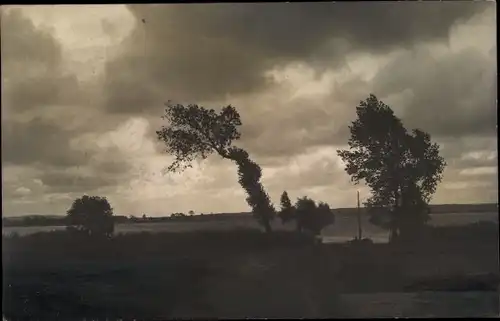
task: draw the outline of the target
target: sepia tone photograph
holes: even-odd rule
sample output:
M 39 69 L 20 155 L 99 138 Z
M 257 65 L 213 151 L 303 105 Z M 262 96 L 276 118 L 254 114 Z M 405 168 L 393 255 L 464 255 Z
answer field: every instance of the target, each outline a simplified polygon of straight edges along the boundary
M 129 320 L 289 318 L 296 319 L 345 318 L 500 317 L 500 284 L 498 202 L 496 2 L 492 1 L 376 1 L 233 3 L 166 3 L 70 5 L 1 5 L 2 320 Z

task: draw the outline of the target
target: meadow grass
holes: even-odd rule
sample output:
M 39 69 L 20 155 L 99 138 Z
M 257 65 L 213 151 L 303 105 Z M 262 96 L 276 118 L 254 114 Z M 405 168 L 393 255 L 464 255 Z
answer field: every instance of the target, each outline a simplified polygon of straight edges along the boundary
M 348 244 L 317 244 L 309 237 L 292 232 L 282 231 L 266 234 L 257 230 L 241 229 L 230 231 L 201 231 L 181 233 L 135 233 L 119 235 L 109 239 L 99 239 L 75 235 L 65 232 L 39 233 L 21 237 L 2 237 L 4 315 L 9 319 L 28 318 L 46 319 L 121 318 L 222 317 L 338 317 L 349 316 L 351 312 L 342 301 L 341 294 L 432 290 L 437 291 L 492 291 L 498 284 L 498 224 L 476 224 L 465 227 L 443 227 L 430 229 L 422 241 L 403 246 L 365 242 Z

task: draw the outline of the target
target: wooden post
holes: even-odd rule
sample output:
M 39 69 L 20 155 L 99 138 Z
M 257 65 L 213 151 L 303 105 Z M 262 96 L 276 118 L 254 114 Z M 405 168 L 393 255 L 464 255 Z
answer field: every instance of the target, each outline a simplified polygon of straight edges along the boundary
M 359 240 L 362 240 L 362 230 L 361 221 L 360 204 L 359 191 L 357 191 L 357 209 L 358 227 L 358 236 Z

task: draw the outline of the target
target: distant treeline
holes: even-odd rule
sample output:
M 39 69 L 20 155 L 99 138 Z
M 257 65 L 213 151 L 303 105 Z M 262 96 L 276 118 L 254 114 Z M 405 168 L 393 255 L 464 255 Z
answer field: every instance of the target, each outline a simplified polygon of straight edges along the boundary
M 492 203 L 487 203 L 483 204 L 450 204 L 430 205 L 430 213 L 433 214 L 458 213 L 489 213 L 498 211 L 498 204 Z M 357 208 L 339 208 L 334 210 L 335 214 L 346 215 L 355 215 L 357 212 Z M 361 208 L 361 214 L 367 214 L 367 208 Z
M 114 218 L 116 224 L 137 223 L 151 223 L 183 221 L 221 221 L 231 219 L 250 217 L 251 213 L 246 213 L 226 213 L 189 215 L 181 213 L 175 213 L 170 216 L 160 217 L 149 217 L 144 215 L 137 217 L 133 216 L 115 215 Z M 2 227 L 28 226 L 66 226 L 66 216 L 59 216 L 29 215 L 31 216 L 20 217 L 2 218 Z M 490 203 L 492 204 L 456 204 L 430 205 L 431 214 L 450 213 L 470 213 L 493 212 L 498 212 L 498 204 Z M 356 208 L 339 208 L 332 211 L 336 214 L 345 215 L 354 215 L 358 212 Z M 366 208 L 361 208 L 362 214 L 366 214 Z
M 116 224 L 138 223 L 151 223 L 185 221 L 219 221 L 238 218 L 239 217 L 250 217 L 250 213 L 233 213 L 211 214 L 188 215 L 181 213 L 175 213 L 170 216 L 158 217 L 138 216 L 140 217 L 133 216 L 115 215 L 114 218 Z M 30 215 L 28 216 L 20 217 L 2 218 L 2 227 L 37 226 L 63 226 L 67 225 L 67 220 L 65 216 L 58 216 Z
M 471 213 L 494 212 L 498 212 L 498 204 L 492 203 L 490 204 L 456 204 L 434 205 L 430 205 L 431 213 L 435 214 L 442 213 Z

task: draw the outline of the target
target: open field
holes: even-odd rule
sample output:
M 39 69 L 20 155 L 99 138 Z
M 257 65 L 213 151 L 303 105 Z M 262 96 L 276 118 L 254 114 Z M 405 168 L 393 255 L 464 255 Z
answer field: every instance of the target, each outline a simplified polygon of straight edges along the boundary
M 498 266 L 498 225 L 484 223 L 465 226 L 432 228 L 422 241 L 406 247 L 389 244 L 333 244 L 313 245 L 308 237 L 284 231 L 267 235 L 255 230 L 241 229 L 229 231 L 203 231 L 180 233 L 136 233 L 119 235 L 111 239 L 96 240 L 72 236 L 64 232 L 40 233 L 22 237 L 3 237 L 2 245 L 4 292 L 4 314 L 8 317 L 29 317 L 70 320 L 85 317 L 165 318 L 170 317 L 341 317 L 360 316 L 361 310 L 376 316 L 393 313 L 403 316 L 449 316 L 458 314 L 472 316 L 498 315 Z

